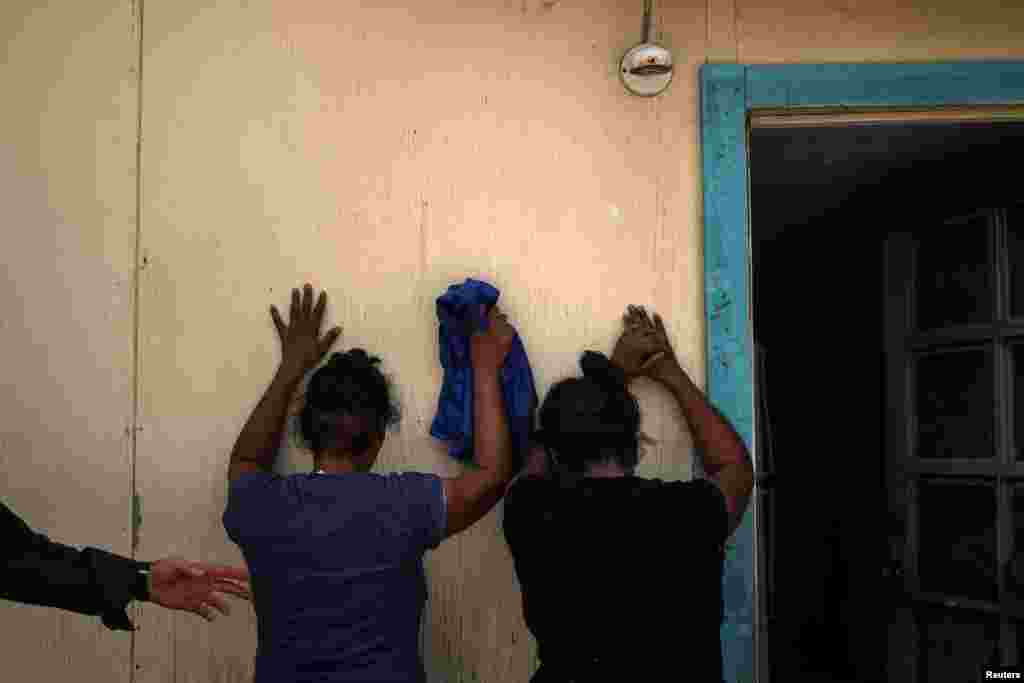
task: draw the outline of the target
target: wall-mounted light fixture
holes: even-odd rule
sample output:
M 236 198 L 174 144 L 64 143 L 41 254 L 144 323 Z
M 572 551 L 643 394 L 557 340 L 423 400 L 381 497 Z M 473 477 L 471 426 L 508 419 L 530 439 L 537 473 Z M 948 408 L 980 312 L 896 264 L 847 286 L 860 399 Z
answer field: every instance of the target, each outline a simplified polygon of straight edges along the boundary
M 627 90 L 635 95 L 648 97 L 658 95 L 667 88 L 672 79 L 673 67 L 671 53 L 665 48 L 650 41 L 651 11 L 652 0 L 644 0 L 644 6 L 642 42 L 629 50 L 622 59 L 620 66 L 620 77 Z

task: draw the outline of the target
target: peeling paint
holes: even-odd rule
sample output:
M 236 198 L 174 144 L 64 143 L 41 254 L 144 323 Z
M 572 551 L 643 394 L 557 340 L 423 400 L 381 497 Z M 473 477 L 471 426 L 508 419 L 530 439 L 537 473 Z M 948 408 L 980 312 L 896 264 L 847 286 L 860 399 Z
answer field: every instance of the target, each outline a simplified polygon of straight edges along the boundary
M 745 139 L 745 67 L 733 65 L 715 65 L 702 68 L 702 110 L 704 125 L 704 161 L 705 307 L 707 311 L 708 393 L 711 400 L 730 421 L 747 444 L 751 443 L 751 422 L 747 419 L 753 406 L 752 365 L 747 339 L 751 331 L 745 327 L 736 330 L 732 316 L 746 305 L 741 296 L 747 285 L 745 268 L 747 220 L 745 193 L 747 175 L 742 151 Z M 747 512 L 726 553 L 723 590 L 726 618 L 722 626 L 724 678 L 735 683 L 752 680 L 753 644 L 752 634 L 753 552 L 752 514 Z

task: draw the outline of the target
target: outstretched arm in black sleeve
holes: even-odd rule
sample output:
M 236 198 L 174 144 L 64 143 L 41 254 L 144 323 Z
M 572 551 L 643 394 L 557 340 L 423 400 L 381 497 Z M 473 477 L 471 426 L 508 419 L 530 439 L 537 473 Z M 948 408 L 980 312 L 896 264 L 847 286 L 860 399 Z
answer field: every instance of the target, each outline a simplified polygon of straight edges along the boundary
M 0 598 L 35 605 L 54 607 L 88 615 L 100 615 L 105 626 L 114 630 L 135 630 L 125 612 L 130 600 L 148 600 L 167 608 L 195 612 L 211 621 L 215 614 L 214 608 L 227 614 L 226 593 L 249 599 L 248 572 L 241 568 L 222 567 L 190 563 L 177 558 L 169 558 L 152 563 L 135 561 L 95 548 L 78 549 L 50 541 L 45 535 L 37 533 L 5 505 L 0 504 Z

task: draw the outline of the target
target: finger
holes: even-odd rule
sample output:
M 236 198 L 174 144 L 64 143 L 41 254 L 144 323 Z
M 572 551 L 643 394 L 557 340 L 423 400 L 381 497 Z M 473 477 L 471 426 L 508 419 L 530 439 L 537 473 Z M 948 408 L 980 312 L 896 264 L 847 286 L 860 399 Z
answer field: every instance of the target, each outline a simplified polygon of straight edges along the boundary
M 498 332 L 501 332 L 512 326 L 508 322 L 508 315 L 496 305 L 491 310 L 489 314 L 489 321 L 496 325 Z
M 210 593 L 208 600 L 211 606 L 225 615 L 230 615 L 231 611 L 231 607 L 225 594 L 214 591 Z
M 235 597 L 247 600 L 251 600 L 252 594 L 251 589 L 229 581 L 219 581 L 214 584 L 214 589 L 222 593 L 235 596 Z
M 292 295 L 290 313 L 290 319 L 289 323 L 293 323 L 298 318 L 300 309 L 300 295 L 299 290 L 296 288 L 292 290 Z
M 214 581 L 219 586 L 221 585 L 233 587 L 243 591 L 250 591 L 251 587 L 250 581 L 232 578 L 219 578 Z
M 664 352 L 659 352 L 654 354 L 647 360 L 641 365 L 640 369 L 645 370 L 652 366 L 655 363 L 667 354 Z
M 656 312 L 654 315 L 654 324 L 657 331 L 664 339 L 667 343 L 668 337 L 667 332 L 665 328 L 664 324 L 660 316 Z
M 652 326 L 647 316 L 646 312 L 642 306 L 634 306 L 630 324 L 631 327 L 636 330 L 642 330 L 647 327 L 652 327 Z
M 242 581 L 248 581 L 250 577 L 248 569 L 244 567 L 223 566 L 219 565 L 212 565 L 205 568 L 208 576 L 217 579 L 236 579 Z
M 302 303 L 302 314 L 304 318 L 309 318 L 312 309 L 313 293 L 312 286 L 308 283 L 304 285 Z
M 173 558 L 168 558 L 162 561 L 176 574 L 189 576 L 198 578 L 204 576 L 205 572 L 201 564 L 191 562 L 182 558 L 175 557 Z
M 320 295 L 318 296 L 316 305 L 313 312 L 314 321 L 319 325 L 322 320 L 327 300 L 327 296 L 325 291 L 321 291 Z
M 321 355 L 326 354 L 341 334 L 341 327 L 336 327 L 327 332 L 321 344 Z
M 280 338 L 282 341 L 285 339 L 287 331 L 287 327 L 283 321 L 277 308 L 272 305 L 270 309 L 272 318 Z

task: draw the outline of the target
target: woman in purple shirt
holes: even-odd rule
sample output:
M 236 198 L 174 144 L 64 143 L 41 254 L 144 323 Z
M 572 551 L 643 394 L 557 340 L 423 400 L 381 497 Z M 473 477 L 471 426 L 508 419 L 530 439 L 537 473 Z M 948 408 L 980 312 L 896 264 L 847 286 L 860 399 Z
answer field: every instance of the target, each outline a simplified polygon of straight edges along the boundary
M 300 419 L 302 435 L 314 454 L 314 472 L 284 476 L 273 473 L 273 463 L 286 420 L 289 402 L 304 376 L 317 366 L 341 332 L 338 328 L 319 335 L 327 296 L 321 292 L 314 308 L 312 286 L 306 285 L 302 294 L 294 289 L 288 324 L 273 306 L 271 312 L 282 346 L 282 360 L 274 379 L 235 443 L 229 470 L 230 490 L 223 522 L 229 537 L 240 546 L 249 567 L 258 621 L 258 649 L 255 664 L 255 683 L 341 682 L 420 682 L 426 680 L 418 649 L 420 622 L 426 594 L 422 560 L 425 551 L 478 521 L 498 502 L 511 478 L 510 442 L 500 388 L 500 369 L 516 332 L 496 309 L 491 310 L 487 331 L 473 334 L 471 346 L 474 380 L 474 454 L 478 467 L 450 480 L 423 473 L 371 473 L 385 438 L 387 426 L 397 420 L 390 386 L 378 367 L 380 360 L 359 349 L 336 354 L 310 377 Z

